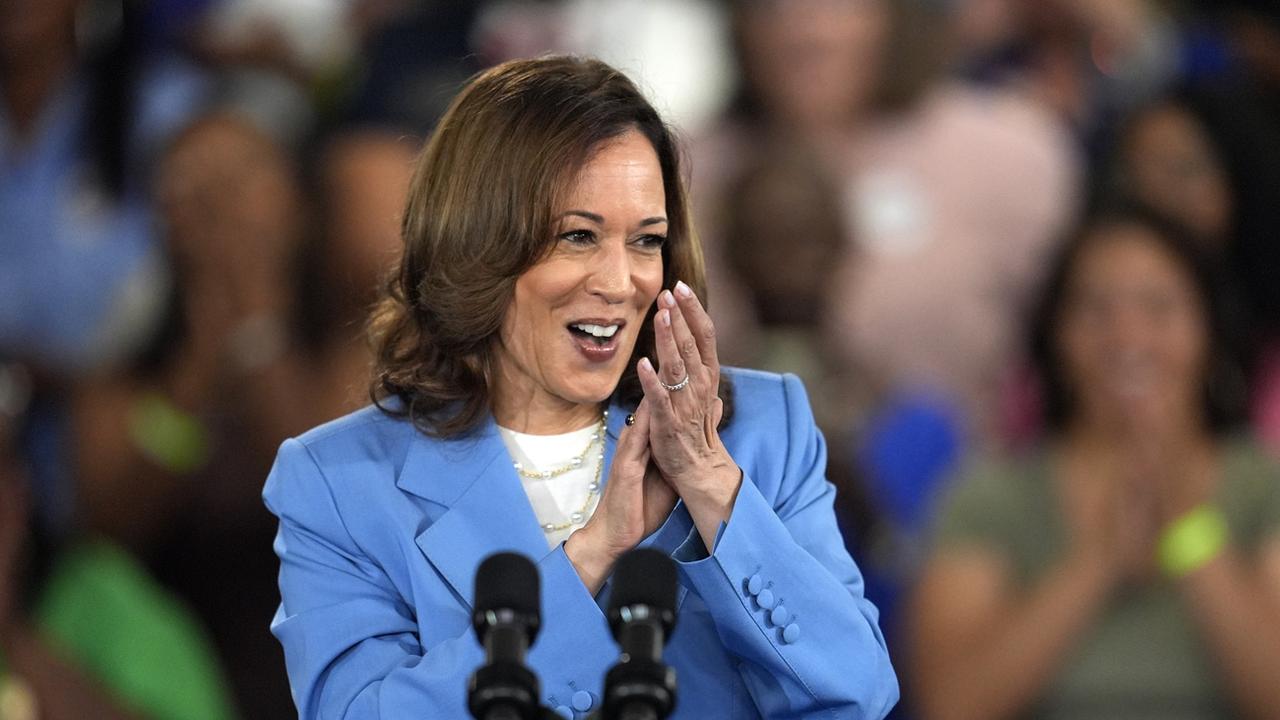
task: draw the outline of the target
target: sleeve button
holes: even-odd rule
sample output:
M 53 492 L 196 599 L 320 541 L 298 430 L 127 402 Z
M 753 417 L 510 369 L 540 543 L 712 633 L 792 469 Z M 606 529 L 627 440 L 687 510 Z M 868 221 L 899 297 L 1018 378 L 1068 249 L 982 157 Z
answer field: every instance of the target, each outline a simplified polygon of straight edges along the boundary
M 794 622 L 785 627 L 783 634 L 783 641 L 789 644 L 794 643 L 800 638 L 800 626 Z
M 581 690 L 574 693 L 571 699 L 573 708 L 581 712 L 585 712 L 591 709 L 594 699 L 590 692 Z
M 772 591 L 766 588 L 762 590 L 757 594 L 756 599 L 761 608 L 768 610 L 772 609 L 775 606 L 776 602 Z
M 763 579 L 757 574 L 753 574 L 747 581 L 747 589 L 750 594 L 754 596 L 758 595 L 763 588 Z
M 783 605 L 779 604 L 770 612 L 770 622 L 776 626 L 782 626 L 787 624 L 790 619 L 790 614 Z
M 555 707 L 553 712 L 565 720 L 573 720 L 574 716 L 573 710 L 570 707 L 563 705 Z

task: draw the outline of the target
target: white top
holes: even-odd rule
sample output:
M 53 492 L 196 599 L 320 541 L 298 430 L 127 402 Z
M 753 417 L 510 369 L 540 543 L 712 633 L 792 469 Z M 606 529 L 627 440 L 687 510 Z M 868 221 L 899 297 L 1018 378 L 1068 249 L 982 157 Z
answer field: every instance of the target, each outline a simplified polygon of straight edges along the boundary
M 534 479 L 519 476 L 539 524 L 557 526 L 570 522 L 570 514 L 582 510 L 590 492 L 588 486 L 596 481 L 604 442 L 598 438 L 593 443 L 581 465 L 555 477 Z M 580 430 L 554 435 L 534 435 L 521 433 L 499 426 L 501 436 L 514 462 L 520 463 L 526 472 L 537 472 L 562 468 L 570 464 L 586 448 L 592 434 L 603 430 L 598 423 Z M 561 530 L 543 532 L 550 548 L 554 548 L 583 526 L 595 510 L 599 497 L 598 492 L 582 515 L 581 521 Z

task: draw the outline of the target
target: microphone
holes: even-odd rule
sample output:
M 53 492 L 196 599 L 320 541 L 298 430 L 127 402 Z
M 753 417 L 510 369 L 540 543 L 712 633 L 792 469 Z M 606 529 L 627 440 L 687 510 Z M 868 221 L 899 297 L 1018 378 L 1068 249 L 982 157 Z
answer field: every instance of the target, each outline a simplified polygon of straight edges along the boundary
M 612 632 L 621 649 L 619 661 L 606 673 L 602 720 L 663 720 L 673 711 L 676 699 L 676 672 L 661 661 L 666 637 L 674 629 L 677 580 L 675 565 L 664 553 L 652 549 L 636 549 L 622 557 L 614 571 L 612 592 L 607 615 Z
M 476 573 L 473 625 L 477 638 L 485 650 L 486 661 L 470 678 L 468 693 L 468 709 L 476 720 L 539 720 L 544 716 L 539 701 L 540 690 L 537 678 L 525 664 L 525 654 L 537 635 L 540 625 L 540 588 L 537 568 L 530 560 L 516 553 L 500 553 L 489 556 L 481 564 Z

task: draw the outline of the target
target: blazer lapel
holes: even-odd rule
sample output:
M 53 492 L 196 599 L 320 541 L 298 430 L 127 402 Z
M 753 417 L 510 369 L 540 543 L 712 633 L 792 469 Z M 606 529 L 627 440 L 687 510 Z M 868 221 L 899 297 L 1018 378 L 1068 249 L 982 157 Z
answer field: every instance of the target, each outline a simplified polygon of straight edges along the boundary
M 550 551 L 495 424 L 491 421 L 463 438 L 443 440 L 417 437 L 396 483 L 403 490 L 445 506 L 447 510 L 416 537 L 416 543 L 427 559 L 469 608 L 473 605 L 475 571 L 481 562 L 490 554 L 506 551 L 519 552 L 536 562 Z
M 446 507 L 446 511 L 416 536 L 416 543 L 430 564 L 439 572 L 468 607 L 473 607 L 475 571 L 488 555 L 506 550 L 522 553 L 536 562 L 551 552 L 492 417 L 481 427 L 463 437 L 445 440 L 416 436 L 397 481 L 399 489 Z M 694 524 L 681 501 L 666 522 L 640 544 L 671 553 L 690 536 Z M 606 481 L 627 410 L 615 404 L 611 406 L 606 426 L 606 443 L 602 482 Z M 678 602 L 682 602 L 687 591 L 682 584 L 678 590 Z

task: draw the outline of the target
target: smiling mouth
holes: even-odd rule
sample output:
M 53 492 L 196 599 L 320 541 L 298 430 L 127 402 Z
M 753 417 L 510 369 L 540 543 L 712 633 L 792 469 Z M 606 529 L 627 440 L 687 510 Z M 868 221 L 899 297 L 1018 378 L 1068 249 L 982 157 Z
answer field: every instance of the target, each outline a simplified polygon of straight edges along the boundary
M 616 338 L 623 325 L 619 323 L 603 324 L 580 322 L 568 324 L 568 329 L 576 336 L 601 347 L 609 346 Z

